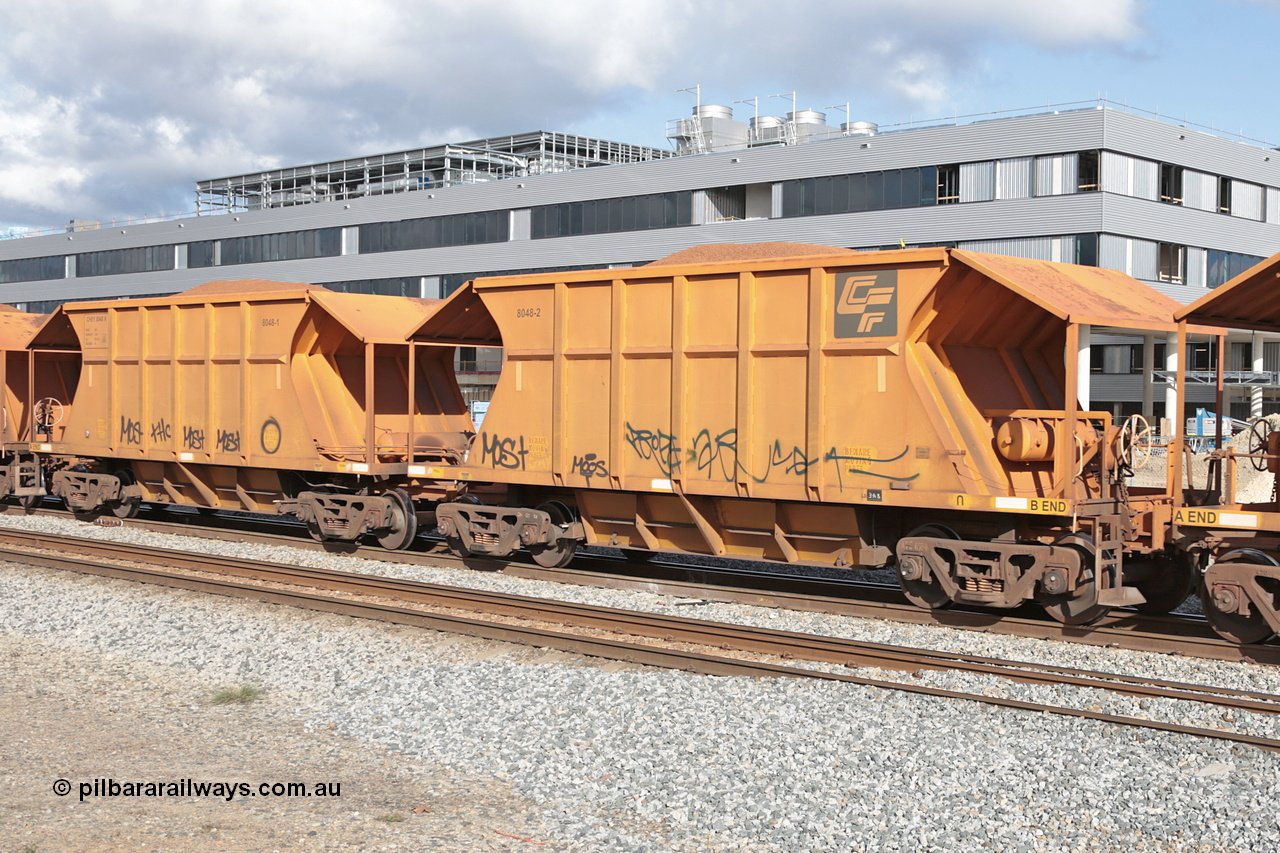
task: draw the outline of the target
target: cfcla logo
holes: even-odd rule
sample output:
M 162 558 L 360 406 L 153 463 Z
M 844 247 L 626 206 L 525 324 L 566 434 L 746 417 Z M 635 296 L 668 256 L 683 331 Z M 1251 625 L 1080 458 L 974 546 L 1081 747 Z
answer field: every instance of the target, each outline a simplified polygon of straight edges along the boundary
M 880 270 L 843 273 L 836 275 L 835 327 L 834 332 L 835 338 L 880 337 L 892 337 L 897 335 L 897 270 Z

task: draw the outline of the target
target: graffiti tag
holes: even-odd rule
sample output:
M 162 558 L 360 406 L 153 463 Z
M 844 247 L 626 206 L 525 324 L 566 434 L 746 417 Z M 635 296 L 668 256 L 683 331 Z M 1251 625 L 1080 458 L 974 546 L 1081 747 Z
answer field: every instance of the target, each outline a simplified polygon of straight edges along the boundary
M 654 460 L 661 471 L 669 476 L 681 465 L 681 450 L 677 443 L 676 437 L 660 430 L 636 429 L 627 422 L 625 439 L 639 457 L 646 460 Z
M 183 432 L 183 446 L 193 450 L 202 450 L 205 443 L 205 430 L 190 426 L 185 426 Z
M 136 445 L 141 444 L 143 436 L 143 427 L 141 421 L 134 421 L 123 416 L 121 417 L 120 438 L 124 443 Z
M 592 477 L 608 477 L 609 475 L 606 462 L 592 452 L 582 457 L 574 456 L 571 469 L 574 473 L 581 474 L 589 482 Z
M 481 462 L 482 466 L 487 460 L 492 466 L 512 470 L 525 470 L 525 462 L 528 451 L 525 447 L 523 436 L 516 438 L 482 434 L 482 449 Z
M 217 431 L 216 445 L 219 452 L 231 453 L 235 453 L 239 452 L 241 445 L 241 439 L 239 431 L 226 431 L 221 429 Z

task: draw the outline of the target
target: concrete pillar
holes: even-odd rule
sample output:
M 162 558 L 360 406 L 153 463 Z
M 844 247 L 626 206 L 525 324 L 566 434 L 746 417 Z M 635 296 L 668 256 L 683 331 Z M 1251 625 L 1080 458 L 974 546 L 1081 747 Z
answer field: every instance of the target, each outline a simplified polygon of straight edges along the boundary
M 1153 371 L 1158 368 L 1155 362 L 1155 334 L 1145 334 L 1143 338 L 1142 375 L 1142 415 L 1148 422 L 1153 424 L 1153 429 L 1157 426 L 1153 422 L 1154 418 L 1154 378 Z
M 1079 327 L 1079 335 L 1077 357 L 1077 394 L 1081 411 L 1089 411 L 1091 399 L 1091 352 L 1090 348 L 1091 334 L 1091 326 L 1082 323 Z
M 1264 347 L 1263 335 L 1259 332 L 1253 332 L 1251 337 L 1252 357 L 1252 368 L 1256 373 L 1265 370 Z M 1254 385 L 1250 390 L 1250 418 L 1256 418 L 1262 416 L 1263 396 L 1263 387 Z
M 1182 435 L 1184 427 L 1182 423 L 1182 414 L 1178 408 L 1176 380 L 1166 386 L 1165 395 L 1165 416 L 1169 423 L 1169 431 L 1166 436 L 1170 438 Z M 1176 376 L 1179 360 L 1178 333 L 1167 333 L 1166 340 L 1165 370 L 1169 372 L 1171 376 Z

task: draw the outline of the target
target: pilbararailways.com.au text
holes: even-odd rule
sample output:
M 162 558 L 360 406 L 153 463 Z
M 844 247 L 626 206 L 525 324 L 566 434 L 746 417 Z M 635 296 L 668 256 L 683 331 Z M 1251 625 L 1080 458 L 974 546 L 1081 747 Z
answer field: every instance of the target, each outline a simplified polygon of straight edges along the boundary
M 80 802 L 92 797 L 215 797 L 230 801 L 237 797 L 341 797 L 341 782 L 265 782 L 257 785 L 247 782 L 206 782 L 187 779 L 172 781 L 130 781 L 120 782 L 109 778 L 77 782 Z M 52 784 L 55 795 L 65 796 L 71 793 L 73 786 L 69 780 L 59 779 Z

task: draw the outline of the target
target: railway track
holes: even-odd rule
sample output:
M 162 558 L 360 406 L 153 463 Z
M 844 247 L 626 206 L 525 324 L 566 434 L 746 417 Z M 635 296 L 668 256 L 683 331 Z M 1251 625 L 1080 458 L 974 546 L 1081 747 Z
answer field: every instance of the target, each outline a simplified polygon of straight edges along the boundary
M 461 558 L 420 539 L 419 549 L 392 553 L 375 546 L 321 544 L 311 539 L 301 525 L 272 518 L 254 518 L 246 529 L 244 514 L 237 514 L 233 531 L 218 526 L 221 516 L 190 513 L 157 512 L 122 523 L 157 532 L 291 547 L 347 554 L 376 561 L 500 572 L 515 577 L 602 588 L 638 590 L 660 595 L 902 622 L 1217 660 L 1280 665 L 1280 643 L 1240 647 L 1217 636 L 1202 617 L 1178 615 L 1150 615 L 1118 610 L 1090 628 L 1065 626 L 1028 607 L 1028 613 L 960 608 L 930 611 L 905 602 L 896 585 L 871 583 L 860 579 L 835 579 L 656 559 L 639 563 L 597 554 L 581 554 L 569 568 L 547 568 L 519 561 Z M 40 513 L 63 518 L 77 517 L 64 510 L 41 509 Z M 102 520 L 114 525 L 121 522 L 110 516 Z M 22 515 L 15 506 L 4 511 Z
M 139 545 L 7 530 L 0 532 L 0 560 L 238 597 L 587 655 L 713 675 L 770 676 L 819 679 L 1198 736 L 1280 751 L 1280 739 L 1107 713 L 1097 710 L 1022 700 L 795 665 L 793 661 L 914 673 L 928 670 L 958 672 L 1018 683 L 1106 691 L 1131 697 L 1211 704 L 1230 712 L 1280 715 L 1280 695 L 1236 690 L 850 640 L 422 583 L 413 581 L 191 553 Z

